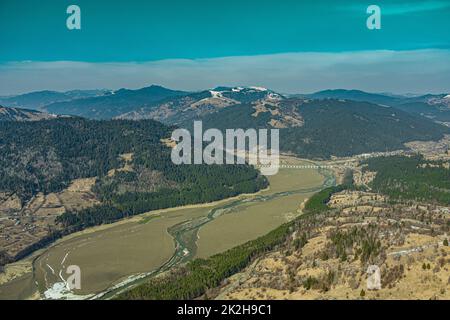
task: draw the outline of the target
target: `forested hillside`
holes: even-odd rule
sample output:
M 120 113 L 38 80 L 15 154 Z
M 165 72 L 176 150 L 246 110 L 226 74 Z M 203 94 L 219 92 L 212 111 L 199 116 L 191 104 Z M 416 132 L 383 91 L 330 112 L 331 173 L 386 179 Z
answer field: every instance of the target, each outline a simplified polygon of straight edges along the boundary
M 66 212 L 56 220 L 62 224 L 66 230 L 75 231 L 88 227 L 116 221 L 122 218 L 139 214 L 152 210 L 160 209 L 190 204 L 210 202 L 234 196 L 243 193 L 252 193 L 269 186 L 266 178 L 259 175 L 258 171 L 247 165 L 199 165 L 177 166 L 160 163 L 162 172 L 165 178 L 176 184 L 172 187 L 163 187 L 151 192 L 131 192 L 119 193 L 118 189 L 122 183 L 116 181 L 106 186 L 99 183 L 96 187 L 97 196 L 102 200 L 102 204 L 76 212 Z M 155 163 L 148 168 L 156 169 L 159 164 Z
M 169 128 L 155 121 L 135 122 L 120 121 L 110 122 L 102 122 L 71 118 L 22 123 L 16 122 L 8 122 L 3 124 L 0 129 L 0 191 L 6 191 L 18 193 L 22 199 L 26 199 L 38 192 L 45 193 L 59 191 L 68 185 L 72 179 L 86 177 L 103 176 L 111 169 L 119 165 L 119 154 L 147 149 L 155 150 L 155 156 L 160 155 L 163 148 L 160 144 L 160 139 L 168 134 Z
M 335 90 L 326 90 L 306 95 L 297 95 L 302 97 L 316 99 L 327 99 L 327 98 L 369 102 L 381 105 L 394 107 L 409 113 L 423 116 L 436 121 L 446 122 L 450 121 L 450 96 L 446 94 L 430 94 L 414 96 L 408 96 L 385 94 L 370 93 L 358 90 L 351 90 L 337 89 Z
M 450 122 L 450 107 L 443 105 L 436 104 L 438 105 L 431 105 L 427 103 L 423 102 L 410 102 L 412 103 L 407 103 L 396 105 L 396 108 L 400 109 L 407 112 L 422 115 L 431 119 L 444 122 Z
M 291 152 L 303 157 L 312 158 L 328 158 L 332 156 L 348 156 L 361 153 L 392 151 L 398 149 L 404 149 L 403 143 L 415 140 L 437 140 L 450 129 L 418 116 L 390 107 L 384 107 L 365 102 L 345 101 L 329 99 L 325 100 L 308 100 L 290 99 L 281 101 L 277 106 L 268 106 L 265 112 L 257 112 L 254 105 L 246 104 L 231 106 L 202 118 L 205 128 L 217 128 L 221 129 L 234 128 L 273 128 L 280 124 L 280 147 L 282 151 Z M 302 124 L 290 125 L 286 122 L 296 116 L 302 120 Z
M 137 207 L 143 200 L 147 203 L 144 208 L 167 207 L 180 204 L 215 200 L 244 191 L 252 191 L 261 187 L 257 171 L 249 166 L 209 166 L 205 165 L 177 166 L 173 165 L 170 159 L 170 149 L 159 140 L 170 136 L 171 128 L 153 120 L 137 121 L 118 120 L 114 121 L 98 121 L 75 118 L 68 118 L 28 123 L 6 123 L 0 127 L 0 192 L 16 193 L 25 201 L 38 192 L 57 192 L 68 186 L 72 179 L 88 177 L 98 177 L 99 181 L 96 187 L 96 191 L 103 201 L 108 201 L 118 205 L 132 202 Z M 117 192 L 118 181 L 124 174 L 114 177 L 110 183 L 105 183 L 108 171 L 123 166 L 123 160 L 119 156 L 128 153 L 133 154 L 132 170 L 125 179 L 152 181 L 152 188 L 128 189 L 124 192 Z M 138 172 L 140 178 L 135 178 Z
M 448 206 L 450 203 L 450 169 L 442 161 L 428 161 L 419 156 L 409 157 L 397 156 L 391 157 L 380 157 L 367 160 L 367 165 L 366 170 L 378 172 L 370 186 L 377 192 L 388 195 L 394 199 L 433 202 Z

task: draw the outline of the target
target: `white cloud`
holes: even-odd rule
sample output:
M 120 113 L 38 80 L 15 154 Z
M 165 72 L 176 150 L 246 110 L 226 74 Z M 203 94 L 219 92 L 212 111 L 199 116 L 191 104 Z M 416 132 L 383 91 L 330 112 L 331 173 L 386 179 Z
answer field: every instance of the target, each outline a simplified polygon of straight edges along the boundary
M 395 15 L 404 14 L 408 14 L 412 13 L 445 9 L 450 7 L 450 3 L 446 1 L 425 1 L 421 0 L 421 1 L 413 3 L 408 3 L 393 5 L 386 5 L 386 10 L 382 10 L 383 14 Z
M 414 13 L 418 13 L 437 10 L 444 10 L 450 8 L 450 4 L 448 1 L 436 0 L 430 0 L 426 1 L 422 0 L 415 0 L 417 1 L 401 2 L 391 2 L 379 5 L 381 8 L 382 15 L 402 15 Z M 344 11 L 351 10 L 355 12 L 364 12 L 368 5 L 363 3 L 356 4 L 358 5 L 353 4 L 348 6 L 344 6 L 340 5 L 335 8 L 340 11 Z
M 39 90 L 61 90 L 104 88 L 117 89 L 122 87 L 137 88 L 153 84 L 158 84 L 172 88 L 187 90 L 199 90 L 216 86 L 253 85 L 265 87 L 286 93 L 311 92 L 328 88 L 349 88 L 377 92 L 395 92 L 399 93 L 410 92 L 450 92 L 450 50 L 427 50 L 399 51 L 367 51 L 332 53 L 305 52 L 268 55 L 229 57 L 193 60 L 165 60 L 140 63 L 135 62 L 119 63 L 95 63 L 66 61 L 48 62 L 12 62 L 0 65 L 0 95 L 4 95 Z

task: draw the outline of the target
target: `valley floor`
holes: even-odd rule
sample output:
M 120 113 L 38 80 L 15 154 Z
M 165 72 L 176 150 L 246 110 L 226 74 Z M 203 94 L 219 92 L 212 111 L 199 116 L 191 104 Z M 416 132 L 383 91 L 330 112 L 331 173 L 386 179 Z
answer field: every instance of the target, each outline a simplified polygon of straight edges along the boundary
M 196 205 L 151 212 L 115 223 L 92 228 L 65 237 L 49 247 L 36 253 L 32 258 L 7 266 L 7 273 L 11 279 L 0 286 L 0 297 L 36 297 L 36 290 L 42 298 L 82 298 L 96 294 L 103 294 L 140 283 L 145 277 L 168 270 L 175 265 L 190 260 L 195 257 L 206 257 L 233 247 L 264 234 L 298 215 L 303 201 L 312 194 L 334 181 L 328 173 L 327 179 L 315 168 L 283 168 L 277 175 L 270 177 L 270 188 L 256 194 L 240 196 L 205 205 Z M 79 265 L 82 272 L 82 289 L 69 293 L 64 287 L 65 269 L 70 265 Z M 290 157 L 285 157 L 282 162 L 286 164 L 305 165 L 311 163 Z M 11 276 L 13 269 L 21 263 L 27 266 L 21 272 Z

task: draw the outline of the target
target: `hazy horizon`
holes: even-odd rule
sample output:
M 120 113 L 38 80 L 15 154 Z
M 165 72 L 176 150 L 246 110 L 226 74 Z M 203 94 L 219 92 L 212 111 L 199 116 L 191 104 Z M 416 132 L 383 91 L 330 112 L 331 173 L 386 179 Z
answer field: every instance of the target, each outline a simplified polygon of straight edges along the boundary
M 28 91 L 20 92 L 12 94 L 4 94 L 0 95 L 0 97 L 6 98 L 7 97 L 13 97 L 32 93 L 47 92 L 54 92 L 63 93 L 75 91 L 109 91 L 113 92 L 122 89 L 133 90 L 137 90 L 147 88 L 153 86 L 159 86 L 168 89 L 176 91 L 185 91 L 189 93 L 194 93 L 203 91 L 212 90 L 222 85 L 219 85 L 214 87 L 195 90 L 183 90 L 179 88 L 169 87 L 161 85 L 157 83 L 148 83 L 150 84 L 139 87 L 118 87 L 113 89 L 109 88 L 104 88 L 100 87 L 96 88 L 73 88 L 66 90 L 52 90 L 51 88 L 39 90 Z M 450 94 L 450 92 L 437 92 L 433 93 L 427 92 L 398 92 L 376 91 L 378 92 L 373 91 L 361 90 L 353 88 L 337 88 L 325 88 L 318 90 L 306 92 L 298 92 L 290 93 L 279 91 L 276 92 L 283 95 L 299 95 L 303 94 L 305 95 L 317 93 L 323 91 L 332 90 L 330 91 L 336 90 L 359 91 L 372 94 L 388 95 L 397 96 L 419 96 L 429 94 L 437 95 L 442 94 Z M 231 87 L 229 88 L 243 87 L 247 88 L 252 87 L 258 87 L 256 86 L 245 86 L 237 84 L 224 87 Z M 264 89 L 273 90 L 270 88 L 266 88 Z
M 332 52 L 302 52 L 266 55 L 228 57 L 205 59 L 170 59 L 146 62 L 108 62 L 100 63 L 69 61 L 36 62 L 32 61 L 12 62 L 0 64 L 0 95 L 13 95 L 41 90 L 64 91 L 79 89 L 87 90 L 104 88 L 115 90 L 122 88 L 136 89 L 155 84 L 170 88 L 187 91 L 197 91 L 220 86 L 256 86 L 265 87 L 278 92 L 287 94 L 310 93 L 332 88 L 345 89 L 353 89 L 376 93 L 389 92 L 397 94 L 448 93 L 450 81 L 450 50 L 438 49 L 425 49 L 421 50 L 401 51 L 384 50 L 331 53 Z

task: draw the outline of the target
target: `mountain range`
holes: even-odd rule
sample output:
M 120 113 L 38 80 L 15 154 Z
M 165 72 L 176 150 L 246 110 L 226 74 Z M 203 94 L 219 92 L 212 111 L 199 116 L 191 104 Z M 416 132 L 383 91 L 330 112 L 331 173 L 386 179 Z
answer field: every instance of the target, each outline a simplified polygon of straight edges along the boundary
M 45 90 L 46 91 L 40 91 L 32 92 L 14 96 L 0 97 L 0 104 L 9 107 L 13 107 L 37 110 L 42 110 L 45 106 L 56 102 L 69 101 L 79 99 L 104 95 L 108 90 L 73 90 L 65 92 L 61 92 Z
M 405 96 L 390 94 L 377 94 L 354 90 L 326 90 L 311 94 L 284 95 L 262 87 L 217 87 L 213 89 L 195 92 L 173 90 L 154 85 L 137 90 L 121 89 L 116 91 L 96 92 L 94 96 L 85 96 L 93 93 L 84 93 L 84 96 L 68 100 L 52 102 L 39 108 L 52 114 L 33 113 L 34 118 L 52 118 L 56 114 L 66 114 L 91 119 L 141 120 L 146 119 L 156 120 L 168 125 L 190 128 L 195 120 L 202 120 L 205 128 L 280 128 L 280 147 L 282 151 L 310 158 L 328 158 L 332 156 L 348 156 L 356 154 L 404 149 L 404 143 L 416 140 L 438 140 L 448 133 L 450 129 L 442 124 L 450 121 L 450 96 L 445 94 L 412 96 Z M 32 101 L 31 97 L 41 104 L 50 95 L 48 91 L 44 93 L 35 93 L 8 99 L 16 104 L 26 100 L 28 104 Z M 27 119 L 28 110 L 10 109 L 1 119 Z
M 153 85 L 136 90 L 120 89 L 115 91 L 107 90 L 74 90 L 65 92 L 47 91 L 33 92 L 15 96 L 0 97 L 0 105 L 11 107 L 45 111 L 50 113 L 74 115 L 94 119 L 109 119 L 114 118 L 139 120 L 151 118 L 171 123 L 177 123 L 195 115 L 236 104 L 253 102 L 271 96 L 278 99 L 295 98 L 320 100 L 325 99 L 334 99 L 360 101 L 398 108 L 410 113 L 422 115 L 434 120 L 443 122 L 450 121 L 450 94 L 399 95 L 387 93 L 370 93 L 358 90 L 333 89 L 320 91 L 312 94 L 299 94 L 283 95 L 264 88 L 256 87 L 218 87 L 211 90 L 192 92 L 168 89 L 157 85 Z
M 45 106 L 45 110 L 52 113 L 61 114 L 69 114 L 94 119 L 110 119 L 143 106 L 155 104 L 169 98 L 174 98 L 186 95 L 187 92 L 173 90 L 158 86 L 152 86 L 143 88 L 138 90 L 120 89 L 115 91 L 111 91 L 99 96 L 87 97 L 65 101 L 55 102 Z

